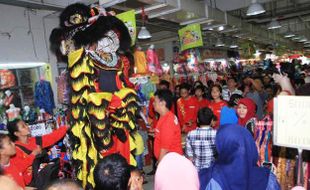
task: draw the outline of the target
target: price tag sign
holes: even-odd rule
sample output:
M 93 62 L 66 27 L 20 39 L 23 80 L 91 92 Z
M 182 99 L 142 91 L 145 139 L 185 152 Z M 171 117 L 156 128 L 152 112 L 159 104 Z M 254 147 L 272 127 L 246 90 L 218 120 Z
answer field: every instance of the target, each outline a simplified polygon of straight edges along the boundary
M 273 136 L 274 144 L 281 146 L 301 149 L 306 150 L 310 150 L 310 96 L 278 96 L 274 101 L 274 127 Z
M 46 134 L 47 134 L 46 127 L 45 123 L 36 123 L 38 124 L 29 125 L 30 131 L 31 129 L 31 134 L 33 137 L 38 136 L 42 136 Z

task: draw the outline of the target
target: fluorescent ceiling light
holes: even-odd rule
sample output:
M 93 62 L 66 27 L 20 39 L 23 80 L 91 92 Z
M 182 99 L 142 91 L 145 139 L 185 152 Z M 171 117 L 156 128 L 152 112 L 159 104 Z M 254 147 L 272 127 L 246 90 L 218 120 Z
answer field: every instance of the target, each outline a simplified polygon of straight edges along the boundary
M 40 67 L 46 64 L 47 63 L 41 62 L 7 62 L 5 63 L 0 63 L 0 69 L 18 69 L 31 68 Z
M 230 44 L 230 48 L 238 48 L 238 45 L 236 44 L 232 44 L 231 46 Z
M 218 31 L 223 31 L 224 30 L 224 26 L 219 26 L 218 29 Z
M 300 40 L 302 38 L 298 36 L 296 36 L 291 39 L 293 40 Z
M 127 0 L 99 0 L 99 5 L 103 7 L 104 8 L 110 7 L 123 2 Z
M 295 36 L 296 35 L 292 33 L 288 33 L 283 36 L 286 38 L 290 38 Z
M 138 39 L 148 39 L 152 37 L 150 33 L 145 26 L 142 26 L 140 31 L 138 35 Z
M 307 42 L 307 38 L 303 37 L 305 38 L 300 39 L 298 42 Z
M 259 3 L 254 2 L 254 3 L 251 4 L 248 8 L 247 12 L 247 16 L 251 16 L 261 14 L 265 12 L 266 12 L 262 5 Z
M 219 37 L 215 45 L 217 47 L 223 47 L 225 45 L 221 40 Z
M 268 27 L 269 30 L 276 29 L 282 27 L 279 22 L 275 19 L 272 19 L 272 20 Z
M 222 24 L 217 24 L 215 25 L 210 25 L 205 27 L 204 26 L 202 30 L 210 30 L 212 28 L 213 29 L 218 28 L 222 26 L 224 27 L 224 25 Z
M 291 31 L 290 26 L 288 26 L 288 29 L 287 33 L 285 33 L 284 37 L 286 38 L 290 38 L 295 36 L 295 34 Z
M 203 18 L 197 18 L 199 19 L 195 19 L 187 21 L 181 22 L 180 25 L 187 25 L 195 23 L 201 24 L 210 23 L 211 23 L 215 20 L 211 19 Z

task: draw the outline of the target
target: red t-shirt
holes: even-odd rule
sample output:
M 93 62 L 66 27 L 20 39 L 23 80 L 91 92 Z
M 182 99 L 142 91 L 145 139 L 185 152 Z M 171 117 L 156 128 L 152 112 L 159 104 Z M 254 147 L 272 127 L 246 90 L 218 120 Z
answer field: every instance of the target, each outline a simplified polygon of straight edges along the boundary
M 178 153 L 182 155 L 183 154 L 181 142 L 181 129 L 177 118 L 173 113 L 169 111 L 169 112 L 159 118 L 157 125 L 155 129 L 154 151 L 154 154 L 157 159 L 159 158 L 161 149 L 166 149 L 170 152 L 174 152 Z
M 197 128 L 197 115 L 199 108 L 199 104 L 196 98 L 194 97 L 190 97 L 187 99 L 179 98 L 177 102 L 177 110 L 180 123 L 181 127 L 182 127 L 185 125 L 187 125 L 185 132 L 187 133 Z
M 25 188 L 26 185 L 25 184 L 23 176 L 23 172 L 25 171 L 29 165 L 27 166 L 26 164 L 28 163 L 14 163 L 10 162 L 8 166 L 3 166 L 5 175 L 6 175 L 12 178 L 20 187 Z M 26 165 L 27 167 L 25 167 Z
M 11 158 L 12 162 L 17 163 L 23 163 L 27 162 L 28 163 L 31 159 L 31 163 L 27 166 L 29 167 L 23 172 L 24 181 L 27 186 L 31 181 L 32 179 L 32 162 L 34 158 L 33 156 L 29 155 L 28 155 L 23 151 L 17 147 L 16 150 L 16 154 L 15 156 Z M 47 135 L 42 136 L 42 148 L 46 148 L 53 145 L 58 141 L 65 136 L 67 129 L 66 127 L 60 127 L 60 128 L 51 133 Z M 15 144 L 23 146 L 32 151 L 37 147 L 36 141 L 34 137 L 33 137 L 29 139 L 29 143 L 27 144 L 22 143 L 18 141 L 15 142 Z
M 198 111 L 202 108 L 209 107 L 210 103 L 210 101 L 204 98 L 201 100 L 199 101 L 196 97 L 196 99 L 198 103 Z
M 214 114 L 217 118 L 217 122 L 215 128 L 216 130 L 219 126 L 221 109 L 225 106 L 227 106 L 227 102 L 223 100 L 219 101 L 221 102 L 217 102 L 211 101 L 209 107 L 213 112 Z

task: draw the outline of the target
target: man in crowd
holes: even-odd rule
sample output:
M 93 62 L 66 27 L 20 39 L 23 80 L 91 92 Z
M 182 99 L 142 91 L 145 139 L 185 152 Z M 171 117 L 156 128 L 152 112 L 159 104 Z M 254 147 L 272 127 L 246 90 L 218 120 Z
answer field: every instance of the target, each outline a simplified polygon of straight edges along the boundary
M 228 102 L 230 99 L 230 98 L 233 94 L 237 94 L 242 95 L 242 91 L 238 90 L 237 87 L 237 83 L 236 78 L 232 77 L 230 77 L 229 79 L 228 77 L 227 84 L 227 88 L 224 88 L 222 92 L 223 99 Z
M 154 108 L 154 97 L 151 97 L 149 102 L 148 115 L 151 120 L 151 127 L 150 131 L 152 134 L 157 124 L 159 117 L 158 112 L 157 114 Z M 158 86 L 158 89 L 161 90 L 168 89 L 170 88 L 170 84 L 169 82 L 165 80 L 161 80 Z M 152 171 L 146 174 L 149 175 L 154 175 L 155 173 L 156 167 L 156 163 L 157 161 L 154 155 L 151 155 L 152 158 Z M 151 150 L 150 153 L 151 154 L 155 151 L 153 151 L 154 147 L 154 137 L 151 135 L 149 135 L 149 141 Z M 173 105 L 170 110 L 173 112 L 174 112 L 174 105 Z
M 159 163 L 163 157 L 169 152 L 175 152 L 181 154 L 183 153 L 181 143 L 181 132 L 179 123 L 177 118 L 170 110 L 173 103 L 173 95 L 171 91 L 167 89 L 162 90 L 158 90 L 155 94 L 154 105 L 155 110 L 160 116 L 155 129 L 154 152 L 154 153 Z

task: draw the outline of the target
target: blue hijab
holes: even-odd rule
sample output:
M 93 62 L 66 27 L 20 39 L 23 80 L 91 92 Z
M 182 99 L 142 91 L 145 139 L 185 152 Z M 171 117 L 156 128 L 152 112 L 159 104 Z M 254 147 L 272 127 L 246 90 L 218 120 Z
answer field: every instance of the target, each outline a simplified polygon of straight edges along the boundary
M 237 114 L 235 110 L 235 109 L 227 107 L 228 106 L 224 106 L 221 111 L 220 118 L 220 126 L 226 125 L 229 124 L 236 124 L 238 123 L 238 119 Z
M 270 171 L 265 168 L 261 168 L 257 166 L 258 157 L 258 153 L 253 138 L 248 130 L 235 124 L 221 126 L 218 132 L 216 138 L 216 146 L 218 153 L 218 158 L 214 165 L 208 169 L 205 175 L 206 182 L 205 187 L 212 178 L 220 185 L 223 190 L 266 190 L 269 178 Z

